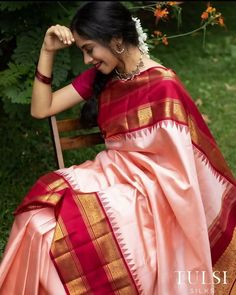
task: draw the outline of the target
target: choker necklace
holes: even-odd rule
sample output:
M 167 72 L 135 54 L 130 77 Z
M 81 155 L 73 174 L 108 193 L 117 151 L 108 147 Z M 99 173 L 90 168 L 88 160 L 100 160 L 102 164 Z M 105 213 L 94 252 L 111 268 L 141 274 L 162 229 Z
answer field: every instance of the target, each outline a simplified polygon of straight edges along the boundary
M 137 64 L 136 69 L 129 73 L 124 73 L 126 72 L 121 73 L 116 69 L 115 68 L 115 72 L 119 80 L 128 81 L 126 80 L 131 80 L 136 76 L 140 74 L 140 70 L 143 66 L 144 67 L 143 59 L 143 55 L 142 54 L 139 60 L 139 63 Z

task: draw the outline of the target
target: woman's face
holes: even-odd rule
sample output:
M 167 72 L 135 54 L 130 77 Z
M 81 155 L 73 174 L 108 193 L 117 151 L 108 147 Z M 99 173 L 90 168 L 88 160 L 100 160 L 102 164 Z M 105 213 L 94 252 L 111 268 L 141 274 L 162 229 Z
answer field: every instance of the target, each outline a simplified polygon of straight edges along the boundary
M 113 71 L 115 67 L 117 67 L 119 61 L 109 48 L 105 47 L 99 43 L 95 41 L 87 39 L 85 39 L 77 34 L 76 32 L 73 32 L 73 36 L 74 36 L 77 47 L 78 47 L 82 50 L 84 58 L 84 63 L 87 64 L 91 64 L 93 65 L 100 71 L 104 74 L 108 74 Z

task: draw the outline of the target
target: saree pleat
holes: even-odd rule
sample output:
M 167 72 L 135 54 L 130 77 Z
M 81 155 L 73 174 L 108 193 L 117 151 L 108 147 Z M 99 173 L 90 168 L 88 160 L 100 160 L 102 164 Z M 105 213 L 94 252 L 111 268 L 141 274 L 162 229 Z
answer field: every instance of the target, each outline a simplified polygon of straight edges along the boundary
M 11 233 L 7 248 L 1 264 L 0 289 L 0 294 L 3 295 L 20 295 L 24 294 L 29 295 L 38 295 L 53 294 L 51 290 L 57 290 L 57 294 L 62 295 L 66 294 L 62 284 L 58 277 L 53 264 L 48 254 L 50 249 L 56 223 L 53 211 L 51 208 L 43 208 L 37 210 L 26 212 L 16 217 Z

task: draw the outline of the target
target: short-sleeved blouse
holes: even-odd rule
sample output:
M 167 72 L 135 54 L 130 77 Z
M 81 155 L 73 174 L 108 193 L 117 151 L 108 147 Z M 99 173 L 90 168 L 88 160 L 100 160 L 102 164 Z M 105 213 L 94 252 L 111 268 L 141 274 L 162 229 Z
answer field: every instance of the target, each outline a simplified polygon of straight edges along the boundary
M 72 85 L 75 89 L 81 96 L 84 100 L 86 100 L 90 98 L 92 94 L 93 88 L 93 84 L 97 71 L 98 70 L 94 67 L 91 67 L 83 72 L 79 75 L 72 81 Z

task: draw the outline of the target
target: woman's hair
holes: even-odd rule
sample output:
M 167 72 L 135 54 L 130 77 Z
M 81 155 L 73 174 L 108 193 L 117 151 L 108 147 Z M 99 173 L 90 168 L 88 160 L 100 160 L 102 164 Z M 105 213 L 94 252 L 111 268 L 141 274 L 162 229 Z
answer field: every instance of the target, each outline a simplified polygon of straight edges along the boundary
M 93 40 L 98 42 L 104 46 L 110 48 L 109 44 L 112 38 L 122 38 L 124 44 L 129 45 L 138 46 L 139 42 L 136 28 L 130 12 L 127 8 L 118 1 L 90 1 L 82 4 L 73 18 L 70 26 L 72 31 L 74 31 L 83 38 Z M 86 127 L 97 126 L 97 99 L 105 85 L 113 73 L 106 75 L 98 71 L 94 81 L 93 92 L 92 96 L 83 106 L 81 112 L 81 123 Z

